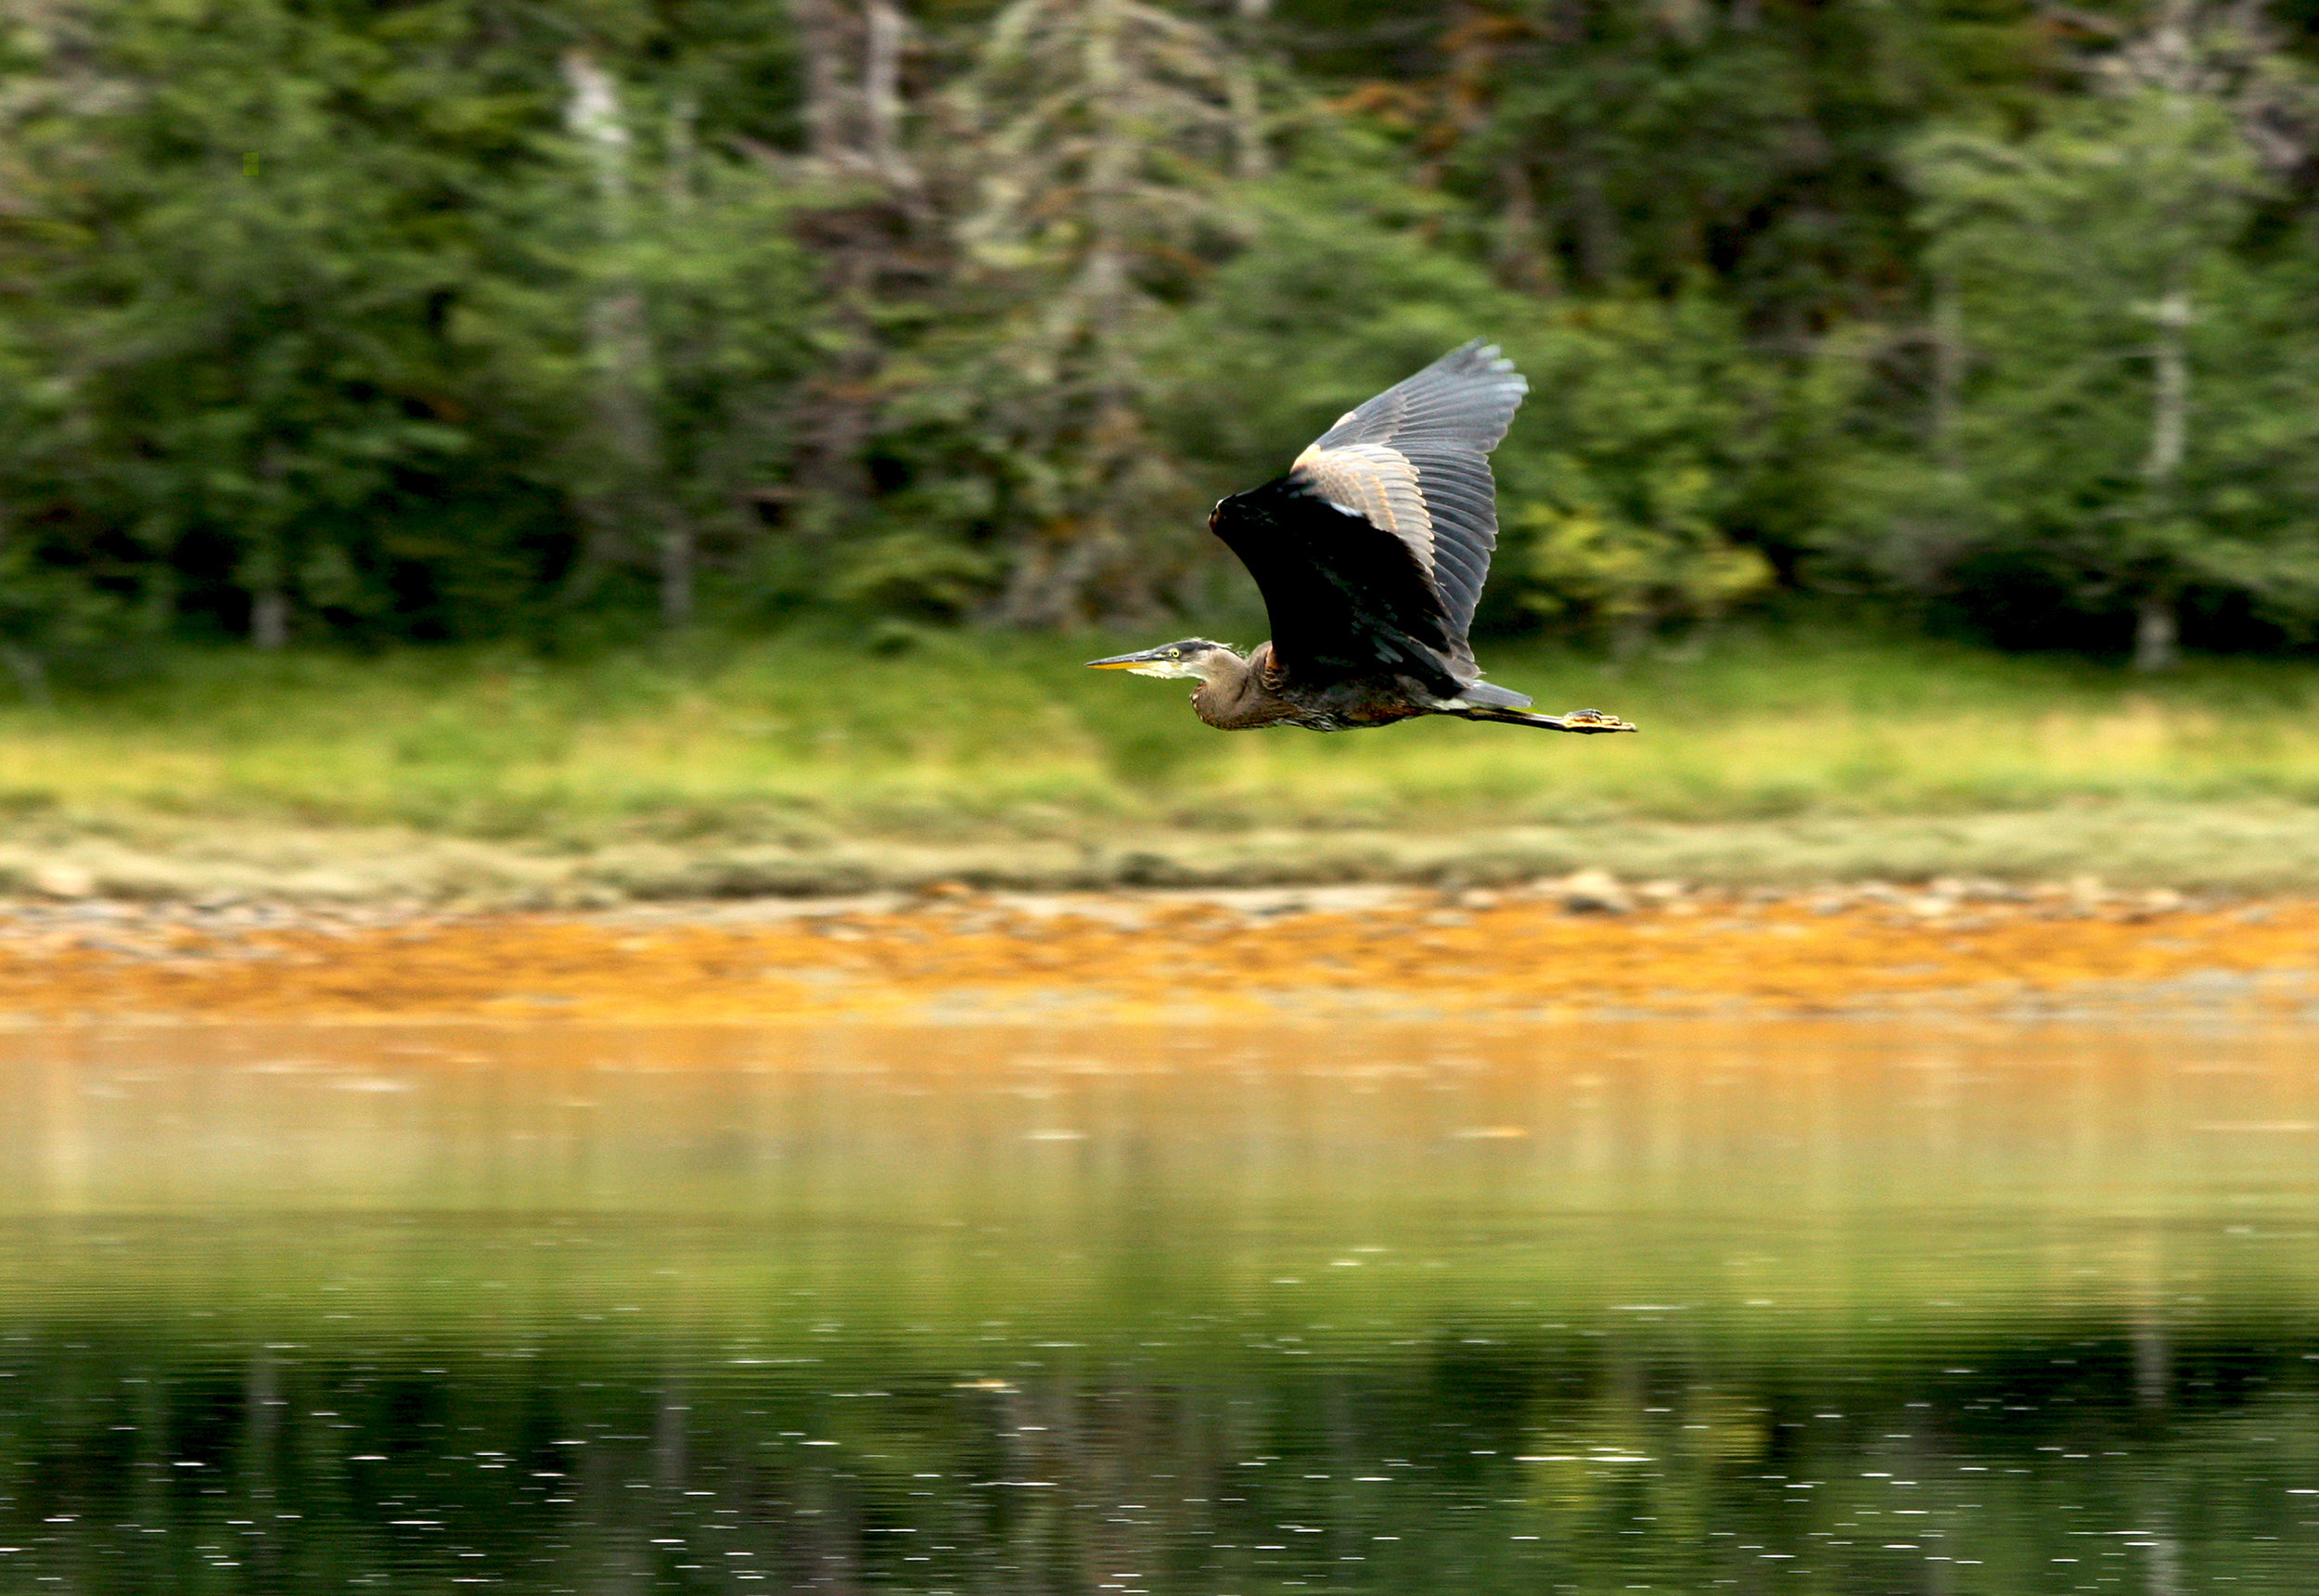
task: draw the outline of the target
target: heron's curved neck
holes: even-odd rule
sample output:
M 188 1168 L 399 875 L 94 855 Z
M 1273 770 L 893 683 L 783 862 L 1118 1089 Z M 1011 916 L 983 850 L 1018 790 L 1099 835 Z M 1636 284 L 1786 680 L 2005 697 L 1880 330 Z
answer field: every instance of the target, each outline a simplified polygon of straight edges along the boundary
M 1251 695 L 1262 690 L 1252 678 L 1250 662 L 1224 648 L 1219 647 L 1203 652 L 1197 660 L 1202 682 L 1191 697 L 1197 714 L 1211 725 L 1230 728 L 1245 723 Z

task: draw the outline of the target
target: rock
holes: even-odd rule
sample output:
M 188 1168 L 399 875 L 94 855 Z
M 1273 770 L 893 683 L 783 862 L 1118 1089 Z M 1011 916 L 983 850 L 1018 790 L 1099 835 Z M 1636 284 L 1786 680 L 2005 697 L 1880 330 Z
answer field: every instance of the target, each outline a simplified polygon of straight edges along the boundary
M 96 880 L 90 872 L 79 866 L 66 863 L 53 863 L 37 868 L 32 874 L 31 883 L 33 890 L 42 896 L 63 900 L 81 900 L 94 897 L 96 890 Z
M 1578 872 L 1564 879 L 1558 886 L 1558 893 L 1563 908 L 1569 913 L 1623 914 L 1634 909 L 1634 898 L 1618 879 L 1608 871 L 1594 868 Z

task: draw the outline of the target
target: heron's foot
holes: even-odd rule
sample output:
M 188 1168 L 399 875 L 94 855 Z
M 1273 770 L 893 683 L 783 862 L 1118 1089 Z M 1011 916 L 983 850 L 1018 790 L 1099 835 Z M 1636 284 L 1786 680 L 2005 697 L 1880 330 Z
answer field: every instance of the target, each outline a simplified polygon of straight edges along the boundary
M 1620 718 L 1594 709 L 1583 709 L 1558 717 L 1561 729 L 1567 732 L 1590 734 L 1607 733 L 1632 733 L 1639 731 L 1638 727 Z

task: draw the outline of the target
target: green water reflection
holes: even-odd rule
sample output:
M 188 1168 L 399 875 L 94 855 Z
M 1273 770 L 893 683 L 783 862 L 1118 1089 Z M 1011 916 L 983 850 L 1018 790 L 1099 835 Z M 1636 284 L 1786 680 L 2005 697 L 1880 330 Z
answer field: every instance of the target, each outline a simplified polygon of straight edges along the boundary
M 1182 1033 L 1013 1029 L 819 1033 L 543 1029 L 26 1029 L 0 1047 L 0 1590 L 641 1590 L 1211 1593 L 1343 1590 L 1934 1592 L 2304 1590 L 2319 1581 L 2319 1074 L 2298 1036 L 1645 1027 Z

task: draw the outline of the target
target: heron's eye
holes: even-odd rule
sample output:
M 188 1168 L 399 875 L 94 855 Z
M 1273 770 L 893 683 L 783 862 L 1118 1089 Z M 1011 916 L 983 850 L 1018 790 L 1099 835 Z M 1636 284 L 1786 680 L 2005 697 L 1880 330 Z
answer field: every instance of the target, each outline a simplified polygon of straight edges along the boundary
M 1180 658 L 1182 651 L 1178 648 L 1172 647 L 1168 651 L 1169 658 Z

